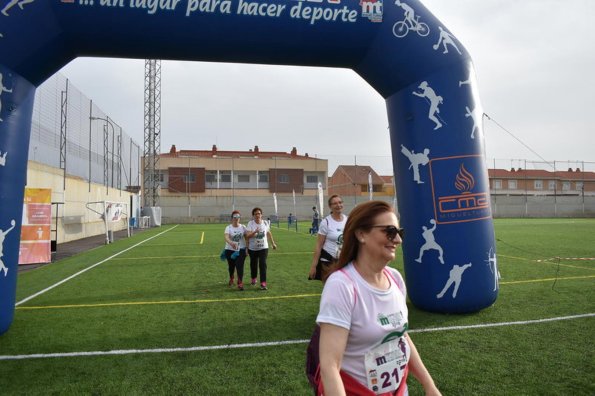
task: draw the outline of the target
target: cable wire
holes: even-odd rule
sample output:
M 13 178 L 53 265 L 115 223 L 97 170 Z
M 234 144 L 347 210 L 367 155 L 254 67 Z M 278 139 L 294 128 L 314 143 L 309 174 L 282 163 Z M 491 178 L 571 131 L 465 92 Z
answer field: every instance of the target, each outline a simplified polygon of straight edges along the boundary
M 548 161 L 544 158 L 538 153 L 511 132 L 505 128 L 499 123 L 491 117 L 486 113 L 483 113 L 483 116 L 493 122 L 504 131 L 520 143 L 526 148 L 538 157 L 555 170 L 555 166 Z

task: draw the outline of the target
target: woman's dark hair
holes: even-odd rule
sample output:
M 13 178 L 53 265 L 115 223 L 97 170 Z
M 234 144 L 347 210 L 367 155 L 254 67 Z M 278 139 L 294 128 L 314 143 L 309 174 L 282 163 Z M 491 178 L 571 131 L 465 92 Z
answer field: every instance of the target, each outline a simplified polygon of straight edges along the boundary
M 367 201 L 367 202 L 359 204 L 350 212 L 343 234 L 343 241 L 341 251 L 337 262 L 328 273 L 327 277 L 333 272 L 344 267 L 350 262 L 356 259 L 359 249 L 359 242 L 356 235 L 356 231 L 360 230 L 367 231 L 371 229 L 375 224 L 374 222 L 376 217 L 387 212 L 394 212 L 394 208 L 389 204 L 383 201 Z
M 239 210 L 236 210 L 232 211 L 230 218 L 232 218 L 233 220 L 233 215 L 237 214 L 241 215 L 241 214 Z
M 251 212 L 254 217 L 256 211 L 260 211 L 262 215 L 263 212 L 261 208 L 257 207 L 256 207 L 254 208 L 253 208 L 252 212 Z

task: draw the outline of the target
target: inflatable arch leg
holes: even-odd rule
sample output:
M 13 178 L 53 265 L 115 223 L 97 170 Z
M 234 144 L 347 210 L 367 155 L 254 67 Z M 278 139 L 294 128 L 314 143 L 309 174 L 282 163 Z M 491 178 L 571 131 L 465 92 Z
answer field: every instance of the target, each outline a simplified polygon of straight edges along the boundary
M 480 138 L 482 111 L 475 93 L 472 66 L 468 64 L 444 69 L 415 82 L 387 99 L 388 116 L 391 127 L 391 140 L 401 221 L 407 231 L 403 244 L 405 271 L 409 297 L 417 307 L 430 311 L 456 313 L 473 312 L 490 305 L 495 301 L 499 287 L 492 219 L 491 215 L 488 177 Z
M 152 58 L 352 68 L 386 99 L 401 222 L 408 232 L 404 243 L 405 275 L 411 301 L 422 309 L 450 313 L 477 311 L 493 304 L 498 294 L 498 273 L 490 205 L 487 171 L 482 158 L 482 113 L 470 59 L 462 44 L 417 0 L 383 2 L 378 0 L 224 0 L 213 2 L 195 0 L 151 2 L 115 0 L 87 1 L 9 0 L 0 10 L 0 334 L 8 330 L 14 315 L 20 231 L 34 88 L 78 55 L 138 58 Z
M 2 102 L 2 108 L 0 112 L 0 242 L 0 333 L 5 332 L 13 320 L 15 304 L 21 221 L 23 208 L 24 189 L 26 182 L 27 161 L 35 87 L 17 74 L 0 65 L 0 89 L 4 89 L 4 93 L 0 98 Z M 10 93 L 10 100 L 5 99 L 6 93 Z

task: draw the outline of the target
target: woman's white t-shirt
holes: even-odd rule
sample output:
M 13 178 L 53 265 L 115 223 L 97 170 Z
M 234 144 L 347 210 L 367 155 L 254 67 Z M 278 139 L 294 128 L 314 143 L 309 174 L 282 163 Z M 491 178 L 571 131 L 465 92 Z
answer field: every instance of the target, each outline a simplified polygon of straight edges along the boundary
M 404 334 L 408 327 L 408 311 L 406 303 L 406 289 L 402 278 L 398 271 L 386 266 L 386 270 L 391 272 L 392 277 L 387 274 L 390 284 L 389 289 L 385 290 L 375 289 L 359 275 L 352 262 L 342 269 L 331 274 L 325 284 L 321 299 L 319 313 L 316 320 L 318 324 L 325 323 L 332 324 L 349 330 L 348 340 L 343 356 L 341 369 L 366 386 L 368 382 L 365 356 L 372 350 L 379 347 L 390 339 L 398 339 Z
M 326 236 L 323 249 L 336 259 L 337 259 L 343 242 L 343 233 L 348 216 L 341 214 L 342 218 L 340 222 L 333 219 L 332 215 L 327 216 L 320 223 L 318 234 Z
M 229 234 L 231 241 L 238 243 L 238 251 L 246 247 L 244 235 L 246 231 L 246 227 L 244 225 L 240 224 L 236 227 L 230 224 L 225 229 L 225 234 Z M 237 250 L 229 244 L 226 239 L 225 250 Z
M 261 223 L 257 223 L 253 220 L 250 220 L 246 227 L 249 232 L 258 231 L 252 238 L 249 239 L 248 249 L 254 251 L 261 250 L 269 248 L 267 235 L 270 230 L 269 224 L 265 221 L 261 221 Z

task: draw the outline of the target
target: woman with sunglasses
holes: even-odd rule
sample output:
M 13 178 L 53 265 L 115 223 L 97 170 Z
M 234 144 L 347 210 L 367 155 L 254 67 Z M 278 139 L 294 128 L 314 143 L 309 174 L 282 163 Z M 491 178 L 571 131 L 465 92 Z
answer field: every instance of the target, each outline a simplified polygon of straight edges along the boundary
M 426 395 L 441 395 L 408 334 L 408 310 L 406 304 L 406 287 L 398 271 L 387 266 L 395 257 L 396 249 L 402 241 L 403 233 L 392 207 L 383 201 L 370 201 L 358 205 L 351 213 L 344 232 L 344 241 L 338 262 L 327 279 L 322 294 L 317 322 L 320 326 L 319 356 L 320 360 L 320 379 L 317 392 L 329 395 L 407 395 L 407 376 L 410 372 L 424 387 Z
M 245 236 L 247 231 L 245 226 L 240 223 L 241 214 L 238 210 L 234 210 L 231 215 L 231 224 L 226 227 L 224 234 L 225 242 L 225 256 L 228 262 L 229 278 L 229 285 L 230 287 L 234 285 L 234 272 L 237 272 L 237 286 L 240 291 L 244 291 L 243 279 L 244 265 L 246 254 L 246 247 Z
M 248 241 L 248 252 L 250 259 L 251 281 L 252 286 L 256 286 L 258 271 L 260 268 L 260 290 L 267 290 L 267 273 L 268 239 L 271 239 L 271 244 L 273 249 L 277 248 L 270 230 L 270 222 L 267 222 L 262 219 L 262 209 L 256 206 L 252 211 L 253 219 L 248 223 L 246 237 Z
M 322 280 L 328 272 L 331 265 L 337 261 L 343 240 L 343 232 L 348 216 L 343 214 L 343 199 L 338 195 L 333 195 L 328 199 L 328 203 L 331 213 L 321 221 L 319 226 L 316 246 L 314 252 L 308 279 L 313 279 Z

